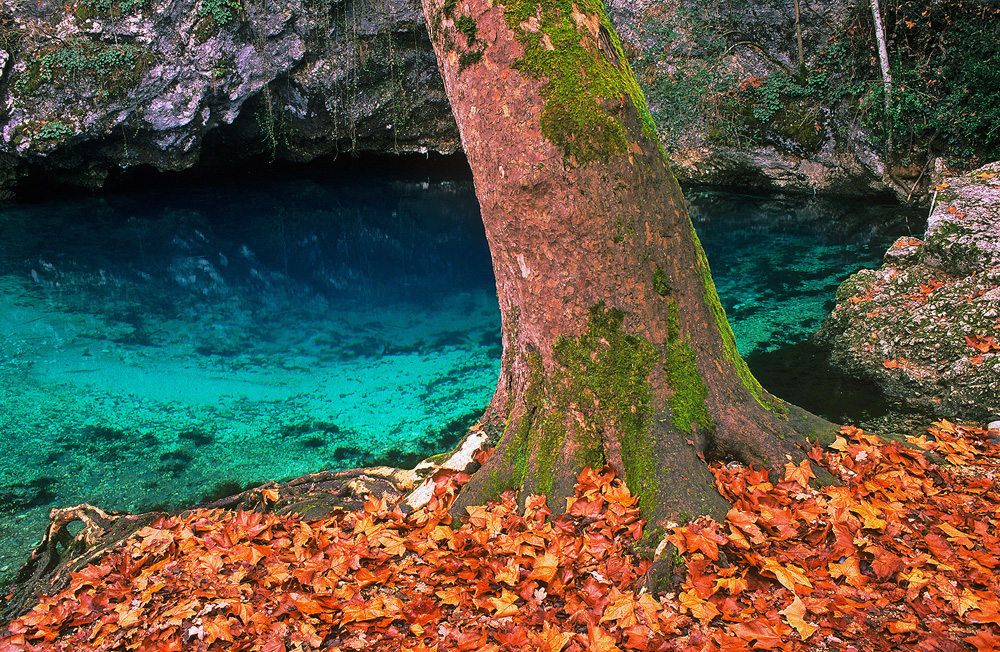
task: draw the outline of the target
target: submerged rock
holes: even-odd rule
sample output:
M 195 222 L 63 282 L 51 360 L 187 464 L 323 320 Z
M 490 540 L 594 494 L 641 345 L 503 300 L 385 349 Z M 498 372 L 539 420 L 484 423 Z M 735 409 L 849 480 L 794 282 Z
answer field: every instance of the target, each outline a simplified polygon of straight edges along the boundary
M 887 252 L 879 270 L 863 270 L 849 277 L 837 290 L 837 304 L 823 324 L 816 338 L 830 348 L 831 363 L 853 374 L 875 380 L 887 394 L 947 417 L 989 421 L 1000 414 L 1000 209 L 1000 161 L 962 176 L 952 177 L 939 186 L 924 239 L 899 238 Z

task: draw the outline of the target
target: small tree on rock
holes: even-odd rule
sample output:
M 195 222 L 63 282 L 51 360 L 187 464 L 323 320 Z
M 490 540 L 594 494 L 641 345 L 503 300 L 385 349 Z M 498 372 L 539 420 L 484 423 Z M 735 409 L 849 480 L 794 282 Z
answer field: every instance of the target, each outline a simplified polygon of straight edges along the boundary
M 499 381 L 485 418 L 500 432 L 496 447 L 461 492 L 454 509 L 486 502 L 508 488 L 547 495 L 550 507 L 558 512 L 582 468 L 610 464 L 626 479 L 655 535 L 671 521 L 704 514 L 722 518 L 729 507 L 716 490 L 706 462 L 728 458 L 773 469 L 804 459 L 809 439 L 833 434 L 833 425 L 763 391 L 740 355 L 678 186 L 662 150 L 647 105 L 600 0 L 423 0 L 424 10 L 446 88 L 472 171 L 493 260 L 502 320 L 503 357 Z

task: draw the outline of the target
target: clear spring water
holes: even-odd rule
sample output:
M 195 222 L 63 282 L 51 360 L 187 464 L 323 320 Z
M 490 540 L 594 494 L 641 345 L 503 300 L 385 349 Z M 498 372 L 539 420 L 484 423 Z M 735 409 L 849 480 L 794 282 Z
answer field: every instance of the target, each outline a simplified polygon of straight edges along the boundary
M 404 465 L 445 447 L 479 414 L 491 396 L 500 364 L 499 316 L 489 256 L 471 183 L 355 178 L 322 181 L 302 177 L 0 206 L 0 581 L 11 577 L 43 532 L 49 508 L 87 502 L 109 509 L 138 510 L 198 503 L 214 491 L 229 495 L 239 486 L 329 469 L 384 463 Z M 801 346 L 828 310 L 837 284 L 860 266 L 875 266 L 889 242 L 907 228 L 898 216 L 818 199 L 775 200 L 714 192 L 691 192 L 692 212 L 741 347 L 761 376 L 773 368 L 795 375 L 772 357 Z M 816 384 L 820 395 L 830 395 L 830 377 L 816 364 L 790 385 Z

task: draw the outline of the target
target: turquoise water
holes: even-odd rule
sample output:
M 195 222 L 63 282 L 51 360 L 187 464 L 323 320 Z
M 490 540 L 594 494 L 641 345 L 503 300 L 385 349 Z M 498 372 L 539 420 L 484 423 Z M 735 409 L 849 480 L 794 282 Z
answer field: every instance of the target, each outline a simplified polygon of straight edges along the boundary
M 0 409 L 0 578 L 14 572 L 41 535 L 50 508 L 88 502 L 110 509 L 140 510 L 197 503 L 216 492 L 322 470 L 385 463 L 402 466 L 448 446 L 489 402 L 500 366 L 499 317 L 489 258 L 471 182 L 358 178 L 325 181 L 309 178 L 218 184 L 59 201 L 10 204 L 0 207 Z M 824 316 L 838 282 L 861 266 L 873 266 L 904 224 L 895 218 L 880 226 L 872 220 L 886 215 L 816 200 L 773 200 L 702 191 L 691 195 L 694 216 L 742 350 L 767 374 L 768 355 L 802 345 Z

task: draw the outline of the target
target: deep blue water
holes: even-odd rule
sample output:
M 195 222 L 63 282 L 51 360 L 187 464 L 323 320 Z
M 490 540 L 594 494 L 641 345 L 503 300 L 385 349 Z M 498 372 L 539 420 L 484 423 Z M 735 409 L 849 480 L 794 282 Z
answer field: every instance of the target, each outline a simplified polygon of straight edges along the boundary
M 88 502 L 110 509 L 137 510 L 196 503 L 222 482 L 250 484 L 323 470 L 379 463 L 403 464 L 445 447 L 489 402 L 500 365 L 499 317 L 490 261 L 471 182 L 343 177 L 327 181 L 305 178 L 223 184 L 0 206 L 0 490 L 0 579 L 14 572 L 43 530 L 50 507 Z M 834 378 L 802 348 L 827 311 L 838 283 L 861 266 L 876 266 L 886 247 L 908 227 L 892 210 L 808 198 L 772 199 L 705 191 L 689 193 L 695 221 L 742 351 L 762 379 L 794 376 L 789 392 L 812 387 L 818 397 L 829 396 Z M 809 396 L 786 396 L 839 420 L 841 406 L 809 405 Z M 788 351 L 799 364 L 789 372 Z

